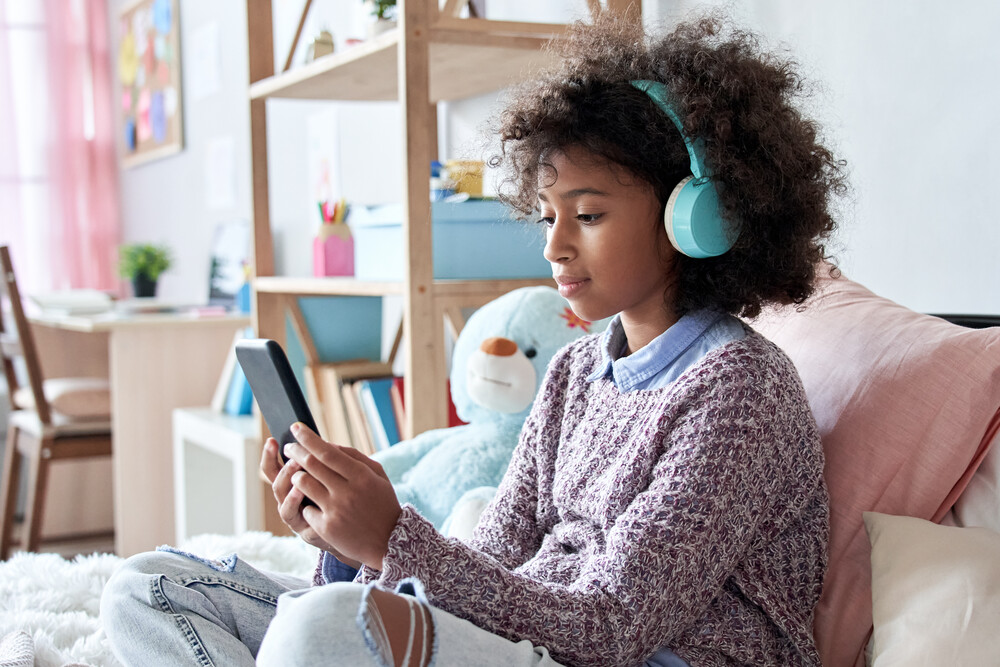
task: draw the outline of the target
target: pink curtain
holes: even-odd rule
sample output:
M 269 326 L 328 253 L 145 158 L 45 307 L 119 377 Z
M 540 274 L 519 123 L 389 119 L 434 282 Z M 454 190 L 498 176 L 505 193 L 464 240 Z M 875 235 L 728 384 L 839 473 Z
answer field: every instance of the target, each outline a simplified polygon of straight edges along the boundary
M 28 11 L 20 3 L 0 0 L 0 243 L 9 244 L 24 292 L 29 294 L 59 289 L 86 287 L 114 291 L 120 286 L 116 273 L 117 247 L 120 235 L 111 56 L 106 0 L 46 0 Z
M 113 95 L 111 51 L 106 0 L 45 0 L 49 90 L 53 116 L 49 162 L 54 207 L 52 258 L 58 286 L 114 290 L 119 286 L 115 267 L 120 233 L 116 150 L 112 103 Z
M 21 174 L 13 92 L 12 55 L 6 19 L 7 13 L 6 0 L 0 0 L 0 229 L 3 233 L 0 241 L 12 245 L 12 251 L 22 245 L 21 225 L 17 223 L 21 218 Z

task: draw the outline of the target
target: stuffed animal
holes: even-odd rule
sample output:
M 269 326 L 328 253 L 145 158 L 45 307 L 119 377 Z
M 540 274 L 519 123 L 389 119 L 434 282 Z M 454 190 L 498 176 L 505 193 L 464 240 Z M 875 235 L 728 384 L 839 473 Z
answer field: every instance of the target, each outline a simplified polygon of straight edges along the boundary
M 450 381 L 452 397 L 458 416 L 468 424 L 428 431 L 374 454 L 393 482 L 399 502 L 412 504 L 440 530 L 444 527 L 457 500 L 470 490 L 499 485 L 549 362 L 557 350 L 573 340 L 599 328 L 577 317 L 554 288 L 539 286 L 514 290 L 483 306 L 470 317 L 454 345 Z

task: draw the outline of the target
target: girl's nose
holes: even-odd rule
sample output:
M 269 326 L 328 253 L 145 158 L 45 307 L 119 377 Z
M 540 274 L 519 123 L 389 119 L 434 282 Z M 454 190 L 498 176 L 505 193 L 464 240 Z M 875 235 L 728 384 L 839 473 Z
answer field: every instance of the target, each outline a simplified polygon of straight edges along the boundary
M 543 254 L 544 258 L 551 263 L 564 263 L 570 260 L 573 255 L 572 241 L 569 237 L 569 231 L 566 224 L 560 221 L 559 217 L 557 216 L 554 223 L 546 229 L 546 242 Z

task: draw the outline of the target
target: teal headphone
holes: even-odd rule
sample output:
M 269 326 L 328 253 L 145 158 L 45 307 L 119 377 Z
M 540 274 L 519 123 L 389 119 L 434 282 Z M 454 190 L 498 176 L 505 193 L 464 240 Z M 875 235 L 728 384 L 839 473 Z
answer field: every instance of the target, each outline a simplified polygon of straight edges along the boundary
M 681 180 L 674 188 L 667 201 L 664 216 L 664 224 L 672 245 L 681 253 L 694 258 L 707 258 L 722 255 L 734 246 L 738 232 L 720 216 L 718 195 L 714 184 L 710 181 L 704 158 L 704 142 L 701 138 L 690 139 L 684 131 L 683 124 L 670 102 L 670 94 L 664 83 L 648 80 L 632 80 L 631 85 L 644 92 L 663 110 L 680 132 L 690 157 L 690 168 L 692 175 Z

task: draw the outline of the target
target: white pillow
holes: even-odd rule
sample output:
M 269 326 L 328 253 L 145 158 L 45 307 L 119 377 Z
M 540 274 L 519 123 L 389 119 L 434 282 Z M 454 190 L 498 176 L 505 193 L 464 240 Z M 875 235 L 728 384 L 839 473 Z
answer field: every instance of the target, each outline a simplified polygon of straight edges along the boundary
M 921 519 L 866 512 L 864 520 L 871 544 L 873 611 L 873 667 L 899 665 L 979 665 L 996 664 L 1000 650 L 1000 533 L 988 529 L 943 526 Z
M 1000 532 L 1000 431 L 992 440 L 993 444 L 965 489 L 956 501 L 952 511 L 956 525 L 982 527 Z

